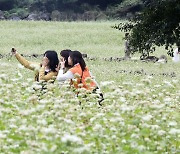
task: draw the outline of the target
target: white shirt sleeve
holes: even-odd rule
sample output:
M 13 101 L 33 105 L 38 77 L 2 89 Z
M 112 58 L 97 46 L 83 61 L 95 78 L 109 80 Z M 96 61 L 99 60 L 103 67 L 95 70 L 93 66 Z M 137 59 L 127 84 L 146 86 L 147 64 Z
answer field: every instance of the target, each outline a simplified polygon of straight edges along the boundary
M 74 75 L 71 71 L 67 71 L 64 75 L 63 73 L 63 69 L 60 69 L 59 71 L 56 79 L 59 81 L 64 81 L 69 79 L 73 79 L 74 77 Z

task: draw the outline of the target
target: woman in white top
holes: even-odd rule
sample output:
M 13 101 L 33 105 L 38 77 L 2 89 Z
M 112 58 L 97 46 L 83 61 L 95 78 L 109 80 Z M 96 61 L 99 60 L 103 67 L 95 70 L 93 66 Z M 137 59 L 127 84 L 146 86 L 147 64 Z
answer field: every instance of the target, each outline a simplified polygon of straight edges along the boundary
M 176 48 L 174 51 L 172 60 L 175 62 L 179 62 L 180 60 L 180 56 L 179 58 L 180 52 L 179 48 Z

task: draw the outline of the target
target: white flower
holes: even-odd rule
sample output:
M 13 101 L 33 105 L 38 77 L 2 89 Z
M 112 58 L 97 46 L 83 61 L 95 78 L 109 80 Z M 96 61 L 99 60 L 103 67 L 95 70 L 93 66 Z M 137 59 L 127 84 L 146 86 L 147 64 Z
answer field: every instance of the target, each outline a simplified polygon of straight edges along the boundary
M 157 88 L 161 87 L 161 85 L 154 85 L 155 88 Z
M 167 85 L 169 87 L 175 87 L 168 81 L 164 81 L 165 85 Z
M 102 86 L 106 86 L 111 85 L 115 82 L 113 81 L 103 81 L 105 82 L 100 82 L 101 87 Z
M 131 142 L 131 147 L 134 148 L 136 148 L 138 145 L 138 143 L 134 141 Z
M 5 77 L 9 77 L 5 74 L 0 74 L 0 79 L 4 79 L 3 80 L 7 78 Z
M 134 84 L 131 82 L 123 82 L 123 85 L 129 86 L 128 85 L 130 86 Z
M 64 119 L 64 121 L 68 124 L 74 124 L 74 122 L 70 119 Z
M 33 152 L 29 150 L 30 151 L 27 150 L 25 151 L 21 151 L 20 154 L 33 154 Z
M 180 129 L 178 129 L 172 128 L 171 130 L 170 128 L 169 134 L 175 135 L 176 134 L 180 134 Z
M 132 138 L 138 139 L 139 137 L 139 135 L 137 134 L 132 134 L 131 137 Z
M 8 84 L 5 86 L 9 89 L 13 88 L 15 86 L 12 84 Z
M 166 132 L 163 130 L 159 130 L 158 133 L 159 136 L 161 136 L 165 134 Z
M 1 66 L 3 66 L 7 67 L 8 66 L 9 68 L 10 64 L 9 63 L 5 63 L 3 62 L 2 61 Z
M 132 111 L 133 109 L 133 107 L 132 106 L 128 106 L 124 104 L 120 106 L 120 109 L 123 111 Z
M 112 135 L 111 137 L 112 139 L 116 139 L 117 138 L 116 135 Z
M 44 127 L 47 123 L 46 120 L 42 119 L 41 120 L 37 120 L 37 124 L 44 125 Z
M 20 126 L 18 130 L 21 131 L 27 131 L 27 127 L 25 125 L 21 125 L 23 126 Z
M 33 87 L 33 89 L 37 90 L 42 89 L 42 85 L 38 84 L 39 83 L 34 83 L 32 87 Z
M 30 102 L 36 102 L 38 100 L 38 96 L 34 95 L 33 95 L 29 97 L 28 100 Z
M 92 117 L 90 120 L 91 124 L 92 123 L 96 120 L 96 117 Z
M 120 142 L 125 143 L 126 143 L 128 142 L 124 139 Z
M 48 102 L 48 100 L 44 99 L 42 99 L 38 102 L 42 104 L 47 104 Z
M 147 78 L 146 79 L 142 79 L 141 81 L 147 84 L 150 84 L 151 82 L 151 80 Z
M 139 147 L 138 145 L 138 150 L 142 151 L 146 149 L 146 147 L 142 145 L 140 145 Z
M 173 99 L 169 97 L 165 97 L 164 100 L 164 102 L 171 102 L 172 100 Z
M 50 150 L 52 152 L 53 152 L 57 149 L 57 145 L 53 145 Z
M 108 120 L 111 122 L 114 122 L 115 123 L 123 121 L 124 119 L 120 117 L 114 117 Z
M 102 129 L 102 125 L 98 124 L 96 124 L 93 128 L 94 131 L 97 131 Z
M 2 99 L 0 99 L 0 103 L 4 103 L 4 100 Z
M 121 97 L 119 98 L 120 102 L 124 102 L 122 103 L 126 102 L 126 98 L 125 97 Z
M 145 121 L 150 121 L 151 120 L 153 116 L 151 115 L 146 115 L 142 117 L 142 120 Z
M 23 69 L 25 67 L 19 63 L 18 64 L 18 68 Z
M 19 113 L 21 115 L 26 116 L 32 113 L 31 112 L 30 110 L 21 110 Z
M 170 126 L 176 126 L 177 124 L 177 122 L 175 121 L 171 121 L 167 124 Z
M 72 142 L 79 144 L 83 144 L 81 143 L 83 142 L 81 138 L 74 135 L 65 134 L 61 139 L 62 142 L 65 143 L 69 141 Z
M 164 107 L 166 105 L 162 104 L 156 104 L 149 106 L 154 109 L 160 109 Z
M 171 81 L 175 84 L 176 84 L 180 81 L 175 79 L 174 79 Z
M 8 126 L 12 129 L 13 128 L 18 128 L 16 125 L 12 124 L 11 124 Z
M 160 128 L 159 127 L 158 125 L 151 125 L 152 130 L 156 130 Z
M 143 139 L 147 142 L 148 142 L 152 141 L 147 137 L 146 137 Z
M 0 132 L 0 139 L 5 139 L 6 138 L 6 134 L 4 134 Z
M 94 144 L 92 143 L 89 144 L 86 144 L 85 146 L 74 149 L 73 152 L 76 153 L 80 154 L 83 153 L 89 153 L 90 150 L 91 152 L 91 149 L 89 148 L 94 147 Z
M 49 128 L 42 128 L 42 130 L 41 131 L 46 134 L 56 134 L 56 129 L 52 127 L 47 127 Z

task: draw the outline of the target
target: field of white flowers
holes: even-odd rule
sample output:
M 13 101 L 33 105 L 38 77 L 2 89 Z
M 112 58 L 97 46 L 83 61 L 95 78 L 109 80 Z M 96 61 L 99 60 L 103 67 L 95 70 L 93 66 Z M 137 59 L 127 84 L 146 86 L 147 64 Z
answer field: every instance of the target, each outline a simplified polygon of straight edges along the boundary
M 45 86 L 44 83 L 38 83 L 33 81 L 33 72 L 25 69 L 12 57 L 0 59 L 0 144 L 0 153 L 19 153 L 23 154 L 50 153 L 56 154 L 77 153 L 101 153 L 105 154 L 134 153 L 180 153 L 180 73 L 180 64 L 175 64 L 171 62 L 170 57 L 168 64 L 161 64 L 147 63 L 136 61 L 109 62 L 102 59 L 101 55 L 108 56 L 114 56 L 119 53 L 118 48 L 123 49 L 123 45 L 114 41 L 119 39 L 119 32 L 108 28 L 114 23 L 90 23 L 91 27 L 86 23 L 78 23 L 61 23 L 73 31 L 77 31 L 78 27 L 83 27 L 83 24 L 87 25 L 87 33 L 79 40 L 81 44 L 72 40 L 69 42 L 61 40 L 60 48 L 57 43 L 58 37 L 54 40 L 51 36 L 52 41 L 55 45 L 53 49 L 57 50 L 70 47 L 74 49 L 77 45 L 82 50 L 88 45 L 86 52 L 89 55 L 99 57 L 95 60 L 86 60 L 87 64 L 98 82 L 104 95 L 103 105 L 99 106 L 97 102 L 98 98 L 96 94 L 89 94 L 85 91 L 81 90 L 80 94 L 77 98 L 74 92 L 70 87 L 68 83 L 60 84 L 56 81 L 54 84 L 48 83 Z M 27 49 L 30 54 L 30 50 L 35 51 L 38 49 L 44 50 L 53 47 L 43 42 L 36 44 L 32 41 L 37 31 L 39 25 L 44 24 L 44 22 L 35 22 L 29 23 L 23 22 L 17 23 L 21 28 L 14 27 L 16 31 L 13 31 L 14 22 L 2 22 L 0 26 L 8 28 L 1 30 L 1 40 L 0 47 L 1 53 L 5 54 L 9 52 L 12 46 L 16 46 L 21 49 L 23 54 Z M 108 35 L 106 39 L 101 40 L 102 34 L 97 36 L 97 34 L 103 32 L 106 34 L 108 30 L 113 32 L 112 37 Z M 93 40 L 93 31 L 96 37 L 90 49 L 89 35 Z M 46 23 L 53 27 L 51 33 L 57 27 L 58 23 Z M 20 32 L 26 29 L 29 31 L 30 36 Z M 30 61 L 42 61 L 39 59 L 31 58 Z M 103 31 L 98 32 L 94 30 L 99 28 Z M 49 34 L 42 39 L 49 39 Z M 13 32 L 13 34 L 12 38 L 8 32 Z M 42 28 L 39 33 L 43 33 L 44 29 Z M 113 38 L 112 42 L 105 42 Z M 113 52 L 109 52 L 109 45 Z M 26 25 L 33 24 L 31 28 Z M 67 28 L 65 34 L 69 34 Z M 42 91 L 42 85 L 46 89 Z M 84 95 L 89 96 L 84 99 Z M 23 43 L 23 39 L 19 38 L 24 38 L 25 43 Z M 101 42 L 101 47 L 98 43 Z M 122 56 L 124 51 L 121 51 Z M 27 43 L 29 39 L 29 46 Z

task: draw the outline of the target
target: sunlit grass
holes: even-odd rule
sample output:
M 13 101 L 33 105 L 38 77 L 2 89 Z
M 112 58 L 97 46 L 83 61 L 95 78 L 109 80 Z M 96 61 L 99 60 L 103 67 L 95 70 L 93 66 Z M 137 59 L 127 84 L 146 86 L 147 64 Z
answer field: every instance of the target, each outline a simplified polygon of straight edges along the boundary
M 59 51 L 63 49 L 69 48 L 73 50 L 79 50 L 85 53 L 98 56 L 104 55 L 105 56 L 110 56 L 107 54 L 105 55 L 105 53 L 111 52 L 111 56 L 115 56 L 118 52 L 119 55 L 121 49 L 122 37 L 123 34 L 110 27 L 116 23 L 110 22 L 98 22 L 100 23 L 92 22 L 50 22 L 32 22 L 19 21 L 21 22 L 12 21 L 4 22 L 6 21 L 1 21 L 0 29 L 2 40 L 0 43 L 1 51 L 3 53 L 7 53 L 10 49 L 13 46 L 17 47 L 22 53 L 30 53 L 34 52 L 37 53 L 41 53 L 48 49 L 53 49 Z

